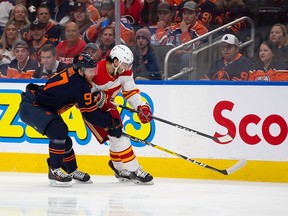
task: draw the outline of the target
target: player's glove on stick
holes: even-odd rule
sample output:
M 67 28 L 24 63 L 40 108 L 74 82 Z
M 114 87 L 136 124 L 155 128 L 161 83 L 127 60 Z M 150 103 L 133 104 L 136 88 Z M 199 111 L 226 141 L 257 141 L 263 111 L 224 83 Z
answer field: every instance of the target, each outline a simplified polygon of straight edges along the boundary
M 120 138 L 122 134 L 122 124 L 120 120 L 118 119 L 112 119 L 112 123 L 110 127 L 109 125 L 108 131 L 107 131 L 109 135 L 117 138 Z
M 150 106 L 147 104 L 143 104 L 145 105 L 140 105 L 137 107 L 138 115 L 139 118 L 142 124 L 143 122 L 144 124 L 149 122 L 153 119 L 149 116 L 152 116 L 152 114 Z
M 111 101 L 109 97 L 103 92 L 96 92 L 92 94 L 94 95 L 96 102 L 97 106 L 104 111 L 110 111 L 112 109 L 116 109 L 116 107 Z

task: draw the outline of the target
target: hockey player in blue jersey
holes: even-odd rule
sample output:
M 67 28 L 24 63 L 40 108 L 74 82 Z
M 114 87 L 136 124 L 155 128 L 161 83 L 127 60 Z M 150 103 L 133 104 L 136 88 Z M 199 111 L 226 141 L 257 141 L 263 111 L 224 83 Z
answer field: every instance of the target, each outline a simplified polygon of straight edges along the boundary
M 109 109 L 117 109 L 106 97 L 105 93 L 100 92 L 97 96 L 91 95 L 91 81 L 95 74 L 96 61 L 87 53 L 84 52 L 74 58 L 73 67 L 69 67 L 64 71 L 50 78 L 43 87 L 33 84 L 27 84 L 26 91 L 22 93 L 22 99 L 19 110 L 19 114 L 22 121 L 50 139 L 49 146 L 49 157 L 48 161 L 49 171 L 48 176 L 51 186 L 72 186 L 72 179 L 79 182 L 88 183 L 92 183 L 88 174 L 78 170 L 77 167 L 76 157 L 72 145 L 72 141 L 68 134 L 68 127 L 59 115 L 74 105 L 78 107 L 84 119 L 93 125 L 105 128 L 110 136 L 120 137 L 122 133 L 122 128 L 119 120 L 111 115 Z M 61 168 L 62 166 L 67 173 L 62 171 Z

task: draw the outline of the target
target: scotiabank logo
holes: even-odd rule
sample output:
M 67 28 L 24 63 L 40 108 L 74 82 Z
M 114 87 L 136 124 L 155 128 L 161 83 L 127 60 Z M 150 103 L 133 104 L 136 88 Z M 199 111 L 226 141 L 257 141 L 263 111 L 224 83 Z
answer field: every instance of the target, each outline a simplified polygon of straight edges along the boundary
M 272 114 L 265 117 L 261 117 L 256 114 L 248 114 L 241 117 L 240 122 L 236 124 L 233 120 L 227 118 L 222 115 L 222 112 L 226 110 L 233 112 L 234 103 L 229 101 L 221 101 L 215 105 L 213 113 L 214 118 L 216 122 L 220 125 L 224 127 L 228 130 L 228 134 L 234 139 L 237 135 L 238 132 L 240 137 L 246 144 L 255 145 L 263 141 L 267 142 L 268 144 L 275 145 L 280 145 L 286 140 L 288 131 L 287 124 L 286 120 L 281 116 L 277 114 Z M 247 130 L 250 125 L 257 128 L 258 133 L 252 133 Z M 279 134 L 271 133 L 271 127 L 278 127 Z M 217 137 L 223 136 L 217 132 L 213 136 Z M 221 144 L 227 144 L 228 142 Z

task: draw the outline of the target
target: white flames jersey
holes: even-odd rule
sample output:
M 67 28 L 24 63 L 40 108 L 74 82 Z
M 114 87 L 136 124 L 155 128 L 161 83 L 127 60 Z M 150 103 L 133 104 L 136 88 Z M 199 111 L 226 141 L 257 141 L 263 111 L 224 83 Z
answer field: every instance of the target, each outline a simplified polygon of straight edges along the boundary
M 133 74 L 132 70 L 125 71 L 119 75 L 111 76 L 106 69 L 106 64 L 107 60 L 103 59 L 97 63 L 97 67 L 98 71 L 97 71 L 92 84 L 93 86 L 91 91 L 94 92 L 102 91 L 106 93 L 111 99 L 113 99 L 121 92 L 130 105 L 136 110 L 139 105 L 143 105 L 144 103 L 141 99 L 140 95 L 140 91 L 137 87 L 135 83 L 133 78 Z

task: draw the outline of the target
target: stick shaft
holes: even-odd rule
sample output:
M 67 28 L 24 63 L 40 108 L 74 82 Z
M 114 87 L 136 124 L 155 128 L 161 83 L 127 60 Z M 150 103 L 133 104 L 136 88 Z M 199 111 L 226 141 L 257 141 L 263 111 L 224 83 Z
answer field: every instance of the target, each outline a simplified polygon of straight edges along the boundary
M 154 144 L 145 140 L 143 140 L 128 134 L 123 132 L 123 135 L 128 137 L 129 138 L 134 141 L 139 142 L 152 147 L 170 154 L 183 159 L 197 165 L 211 170 L 222 174 L 224 175 L 228 175 L 234 172 L 242 167 L 237 166 L 237 169 L 229 168 L 229 172 L 226 170 L 221 170 L 212 166 L 208 165 L 193 159 L 189 158 L 188 157 L 170 150 L 160 146 Z
M 192 132 L 199 135 L 213 140 L 218 142 L 222 142 L 221 140 L 215 137 L 198 131 L 181 125 L 176 123 L 174 123 L 164 119 L 151 115 L 150 117 L 161 122 L 168 124 L 181 129 L 185 130 L 189 132 Z M 128 107 L 126 106 L 120 105 L 118 106 L 124 109 L 128 110 L 132 112 L 138 113 L 140 112 L 136 110 Z M 229 137 L 228 140 L 230 137 L 229 135 Z

